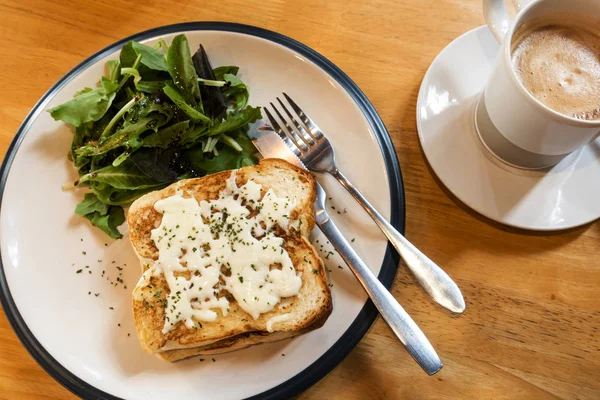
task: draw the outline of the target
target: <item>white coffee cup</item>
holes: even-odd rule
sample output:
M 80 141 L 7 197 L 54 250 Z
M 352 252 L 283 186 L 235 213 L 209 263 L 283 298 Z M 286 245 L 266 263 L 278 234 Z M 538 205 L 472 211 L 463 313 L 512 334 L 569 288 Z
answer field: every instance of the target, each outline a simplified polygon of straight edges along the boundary
M 520 11 L 512 22 L 509 17 L 502 0 L 483 0 L 484 15 L 490 29 L 502 45 L 485 88 L 477 106 L 476 117 L 477 130 L 484 145 L 499 158 L 507 163 L 520 168 L 535 169 L 545 168 L 556 164 L 569 154 L 597 138 L 600 132 L 600 120 L 583 120 L 561 114 L 544 105 L 528 92 L 519 80 L 512 67 L 511 56 L 511 44 L 515 29 L 527 22 L 548 14 L 567 12 L 600 19 L 600 0 L 538 0 L 531 2 L 516 0 L 516 4 Z

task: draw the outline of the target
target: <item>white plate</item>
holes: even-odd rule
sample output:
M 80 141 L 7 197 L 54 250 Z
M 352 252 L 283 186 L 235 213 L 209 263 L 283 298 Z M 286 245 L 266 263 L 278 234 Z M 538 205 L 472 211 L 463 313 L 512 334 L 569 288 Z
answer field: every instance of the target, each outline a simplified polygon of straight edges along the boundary
M 514 168 L 499 160 L 482 145 L 475 128 L 474 115 L 475 105 L 485 85 L 499 48 L 498 43 L 487 27 L 483 26 L 466 33 L 449 44 L 436 58 L 425 75 L 420 89 L 417 106 L 417 124 L 420 141 L 427 159 L 435 173 L 451 192 L 471 208 L 489 218 L 507 225 L 532 230 L 555 230 L 571 228 L 591 222 L 600 218 L 600 139 L 571 154 L 554 167 L 541 171 L 531 171 Z
M 221 23 L 190 23 L 154 29 L 111 45 L 78 65 L 45 94 L 23 123 L 5 158 L 1 175 L 0 243 L 2 266 L 0 277 L 0 294 L 5 311 L 18 336 L 36 360 L 58 381 L 81 397 L 90 398 L 164 399 L 169 398 L 192 399 L 289 398 L 318 381 L 345 357 L 367 331 L 377 314 L 358 283 L 337 255 L 326 260 L 333 286 L 334 311 L 323 328 L 295 339 L 214 357 L 201 362 L 196 358 L 171 365 L 143 352 L 138 343 L 131 310 L 131 291 L 140 276 L 140 268 L 126 235 L 122 240 L 112 241 L 82 218 L 72 215 L 83 194 L 61 191 L 61 185 L 75 179 L 75 171 L 66 156 L 72 134 L 68 127 L 53 120 L 45 110 L 71 98 L 76 90 L 94 85 L 103 72 L 106 60 L 117 58 L 121 46 L 129 39 L 152 42 L 163 36 L 169 42 L 177 33 L 185 33 L 193 50 L 203 42 L 214 66 L 238 64 L 243 79 L 251 89 L 251 105 L 266 105 L 284 90 L 293 97 L 329 136 L 336 150 L 341 168 L 400 231 L 404 231 L 404 202 L 401 175 L 395 154 L 385 127 L 366 97 L 346 75 L 326 59 L 304 45 L 278 34 L 249 26 Z M 332 215 L 348 239 L 355 238 L 354 247 L 389 288 L 399 262 L 372 221 L 335 181 L 319 177 L 337 211 L 347 209 L 347 213 Z M 313 243 L 325 252 L 331 249 L 319 232 L 313 232 Z M 124 268 L 122 278 L 129 289 L 109 284 L 118 276 L 117 266 Z

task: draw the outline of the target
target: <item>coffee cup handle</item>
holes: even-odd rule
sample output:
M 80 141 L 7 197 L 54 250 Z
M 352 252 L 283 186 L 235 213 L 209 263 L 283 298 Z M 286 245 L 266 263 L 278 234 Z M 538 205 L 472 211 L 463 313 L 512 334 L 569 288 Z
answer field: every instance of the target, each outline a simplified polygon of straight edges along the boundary
M 504 0 L 483 0 L 483 11 L 486 22 L 489 28 L 500 44 L 502 42 L 506 34 L 511 27 L 512 21 L 507 11 Z M 512 2 L 516 10 L 519 11 L 533 1 L 531 0 L 513 0 Z

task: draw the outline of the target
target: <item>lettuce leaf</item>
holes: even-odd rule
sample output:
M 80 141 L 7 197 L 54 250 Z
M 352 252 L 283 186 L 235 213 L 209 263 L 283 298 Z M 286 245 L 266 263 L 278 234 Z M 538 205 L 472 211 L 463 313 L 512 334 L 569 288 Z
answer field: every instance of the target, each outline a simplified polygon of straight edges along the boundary
M 108 93 L 104 86 L 93 90 L 87 90 L 80 92 L 72 99 L 62 104 L 47 110 L 55 120 L 60 120 L 79 128 L 84 123 L 97 121 L 102 118 L 110 107 L 115 97 L 114 91 Z
M 122 234 L 118 231 L 117 227 L 121 225 L 125 220 L 123 208 L 119 206 L 110 206 L 101 201 L 94 193 L 86 193 L 84 198 L 76 207 L 75 214 L 86 218 L 95 226 L 99 228 L 112 238 L 117 239 L 122 237 Z

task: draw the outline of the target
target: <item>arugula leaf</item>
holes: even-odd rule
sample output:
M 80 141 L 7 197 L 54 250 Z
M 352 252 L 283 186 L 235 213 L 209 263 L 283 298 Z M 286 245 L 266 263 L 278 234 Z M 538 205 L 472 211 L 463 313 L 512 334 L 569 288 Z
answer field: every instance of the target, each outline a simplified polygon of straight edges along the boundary
M 237 75 L 238 71 L 239 71 L 239 67 L 235 66 L 220 66 L 222 67 L 218 67 L 213 70 L 215 78 L 215 80 L 224 80 L 224 75 L 227 74 Z
M 85 123 L 100 120 L 110 107 L 115 96 L 114 92 L 107 92 L 103 86 L 94 90 L 86 90 L 78 93 L 76 97 L 62 104 L 47 110 L 55 120 L 59 120 L 68 123 L 77 127 Z
M 195 122 L 209 123 L 213 122 L 208 117 L 186 102 L 186 101 L 178 89 L 169 82 L 167 82 L 167 85 L 163 88 L 163 92 L 186 114 Z
M 100 83 L 102 87 L 108 93 L 116 92 L 118 90 L 119 84 L 117 81 L 110 80 L 109 78 L 103 77 L 102 76 Z
M 143 78 L 140 71 L 144 67 L 140 65 L 139 69 L 133 68 L 122 68 L 121 73 L 127 77 L 132 76 L 134 77 L 134 85 L 137 91 L 141 92 L 150 93 L 154 93 L 159 91 L 163 89 L 166 84 L 171 81 L 159 80 L 154 81 L 150 80 L 142 80 Z
M 198 110 L 203 111 L 200 91 L 195 70 L 192 60 L 190 50 L 187 39 L 182 33 L 174 38 L 168 50 L 167 57 L 167 63 L 168 71 L 185 102 Z
M 240 132 L 236 136 L 235 134 L 231 135 L 234 136 L 237 142 L 242 148 L 242 152 L 243 152 L 248 155 L 253 156 L 258 153 L 258 151 L 250 139 L 245 132 L 238 131 Z
M 133 110 L 133 114 L 130 118 L 130 120 L 134 120 L 137 118 L 146 116 L 156 112 L 163 115 L 170 121 L 174 116 L 176 109 L 172 104 L 168 103 L 167 97 L 161 92 L 142 98 Z
M 156 43 L 154 47 L 158 49 L 162 49 L 165 53 L 169 51 L 168 50 L 169 47 L 163 38 L 159 38 L 157 43 Z
M 146 51 L 146 49 L 141 50 L 140 46 L 149 47 L 129 40 L 122 48 L 120 54 L 120 60 L 121 68 L 130 68 L 134 67 L 135 62 L 141 53 L 141 57 L 139 65 L 137 67 L 139 74 L 143 79 L 148 81 L 161 80 L 168 78 L 167 69 L 161 69 L 162 67 L 160 63 L 157 59 L 157 54 L 153 53 L 150 56 L 150 51 Z M 153 49 L 151 51 L 157 52 L 164 60 L 164 55 Z M 151 57 L 149 62 L 147 57 Z
M 88 171 L 82 175 L 80 175 L 80 177 L 90 172 L 95 171 L 108 165 L 110 165 L 110 157 L 107 156 L 107 154 L 104 154 L 100 155 L 88 157 L 91 161 L 90 162 L 90 166 L 89 171 Z
M 154 93 L 160 91 L 170 81 L 159 80 L 155 81 L 143 80 L 141 79 L 143 78 L 141 74 L 140 69 L 130 68 L 122 68 L 121 73 L 127 77 L 132 76 L 134 77 L 134 85 L 137 91 L 141 92 L 150 93 Z M 144 66 L 140 66 L 141 69 Z
M 93 225 L 99 228 L 109 235 L 112 239 L 118 239 L 122 237 L 122 234 L 118 231 L 117 227 L 121 225 L 125 222 L 125 217 L 123 208 L 119 206 L 111 206 L 108 211 L 108 215 L 102 216 L 94 215 L 90 220 Z
M 77 91 L 74 98 L 62 104 L 47 110 L 54 119 L 62 121 L 78 127 L 85 123 L 97 121 L 103 117 L 110 108 L 119 88 L 119 83 L 113 78 L 115 75 L 115 60 L 108 64 L 110 78 L 105 77 L 101 77 L 100 82 L 101 86 L 95 89 L 85 88 L 81 91 Z
M 142 173 L 157 182 L 164 183 L 169 183 L 174 181 L 177 179 L 176 162 L 179 156 L 177 151 L 173 148 L 164 150 L 156 147 L 150 148 L 142 148 L 131 155 L 130 159 Z
M 222 92 L 228 102 L 233 104 L 235 109 L 241 109 L 247 105 L 249 98 L 249 92 L 248 88 L 237 76 L 239 68 L 235 66 L 224 66 L 214 69 L 215 80 L 223 80 L 229 83 L 228 87 L 223 88 Z
M 249 96 L 249 92 L 247 86 L 236 76 L 232 74 L 226 73 L 224 76 L 224 80 L 230 83 L 230 86 L 223 90 L 223 94 L 226 98 L 228 102 L 233 103 L 235 109 L 239 109 L 243 108 L 248 104 Z
M 118 206 L 109 206 L 103 202 L 93 193 L 87 193 L 82 201 L 76 206 L 75 213 L 86 218 L 95 226 L 101 229 L 112 238 L 117 239 L 122 237 L 122 234 L 118 231 L 117 227 L 121 225 L 125 220 L 123 208 Z
M 210 174 L 222 171 L 240 168 L 244 166 L 257 164 L 257 159 L 253 156 L 240 152 L 228 147 L 224 147 L 223 149 L 219 150 L 218 155 L 211 158 L 209 155 L 204 153 L 200 148 L 187 151 L 182 156 L 183 158 L 199 176 Z
M 142 54 L 141 63 L 144 65 L 153 70 L 163 71 L 168 72 L 168 69 L 165 57 L 161 52 L 151 47 L 147 46 L 143 44 L 132 41 L 132 49 L 136 52 L 136 56 Z
M 75 128 L 72 140 L 70 153 L 69 158 L 73 161 L 76 166 L 80 166 L 78 164 L 77 156 L 75 152 L 78 148 L 82 146 L 91 139 L 92 135 L 91 131 L 92 123 L 85 123 Z
M 140 74 L 139 73 L 138 69 L 131 67 L 121 68 L 121 73 L 125 76 L 133 76 L 134 78 L 134 84 L 137 88 L 138 83 L 140 82 L 142 78 Z
M 193 145 L 198 139 L 206 135 L 208 131 L 208 127 L 204 125 L 197 125 L 183 133 L 179 141 L 180 146 L 185 147 L 189 147 Z
M 76 156 L 94 156 L 106 153 L 119 147 L 125 146 L 130 151 L 134 151 L 142 144 L 138 137 L 150 129 L 156 131 L 170 121 L 174 116 L 173 106 L 165 103 L 159 96 L 149 96 L 141 99 L 134 106 L 131 102 L 120 110 L 110 121 L 103 130 L 98 143 L 89 143 L 79 148 L 75 151 Z M 112 134 L 112 128 L 123 115 L 126 115 L 121 128 Z
M 154 112 L 153 114 L 137 119 L 136 122 L 126 122 L 123 127 L 105 140 L 100 142 L 99 145 L 89 144 L 76 150 L 77 156 L 93 156 L 103 154 L 122 146 L 133 147 L 139 144 L 137 140 L 141 134 L 149 130 L 156 130 L 166 122 L 166 118 L 162 115 Z
M 147 189 L 155 186 L 160 183 L 149 177 L 140 171 L 138 167 L 133 162 L 127 161 L 116 167 L 112 165 L 110 165 L 85 175 L 79 179 L 79 184 L 90 183 L 102 183 L 110 186 L 115 189 L 132 190 Z
M 120 108 L 111 119 L 104 128 L 99 137 L 101 143 L 105 141 L 108 137 L 112 135 L 112 129 L 125 115 L 127 113 L 142 99 L 137 96 L 135 96 Z M 125 91 L 128 92 L 129 88 Z
M 105 215 L 108 211 L 109 206 L 102 202 L 92 193 L 86 193 L 82 202 L 78 203 L 75 209 L 75 214 L 82 216 L 95 212 L 98 212 Z
M 128 68 L 133 67 L 138 55 L 133 47 L 133 41 L 128 41 L 122 48 L 119 57 L 121 68 Z
M 109 60 L 108 62 L 107 60 L 107 65 L 109 73 L 109 79 L 114 82 L 118 82 L 121 76 L 120 73 L 120 62 L 117 60 Z
M 111 205 L 125 205 L 129 204 L 141 196 L 154 190 L 158 190 L 165 187 L 168 184 L 160 183 L 153 187 L 148 187 L 143 189 L 131 190 L 116 189 L 108 185 L 91 186 L 94 193 L 102 202 Z
M 221 123 L 215 125 L 208 130 L 207 135 L 210 136 L 221 134 L 239 129 L 248 123 L 252 123 L 262 118 L 261 109 L 260 107 L 252 107 L 250 106 L 238 112 L 229 114 Z
M 84 89 L 77 91 L 76 92 L 74 97 L 76 97 L 80 95 L 80 94 L 87 93 L 93 91 L 93 89 L 88 87 L 85 87 Z
M 136 87 L 139 91 L 149 93 L 153 93 L 161 91 L 169 81 L 146 81 L 142 80 L 136 84 Z
M 156 147 L 164 149 L 177 144 L 184 133 L 188 131 L 190 126 L 190 121 L 182 121 L 169 126 L 149 135 L 143 139 L 143 147 Z

